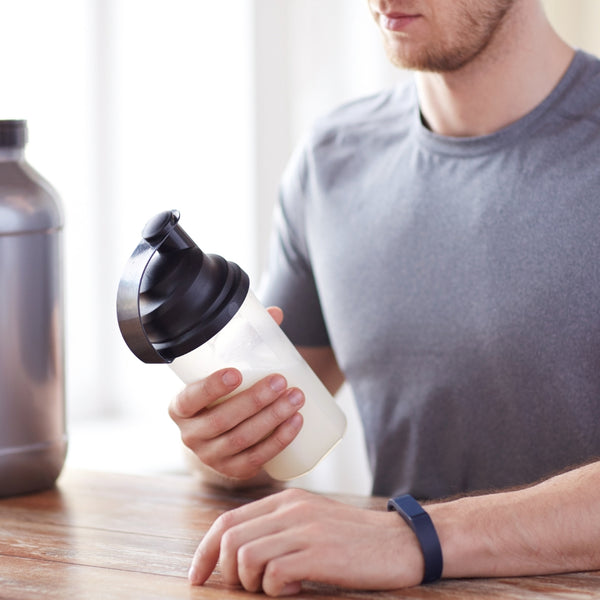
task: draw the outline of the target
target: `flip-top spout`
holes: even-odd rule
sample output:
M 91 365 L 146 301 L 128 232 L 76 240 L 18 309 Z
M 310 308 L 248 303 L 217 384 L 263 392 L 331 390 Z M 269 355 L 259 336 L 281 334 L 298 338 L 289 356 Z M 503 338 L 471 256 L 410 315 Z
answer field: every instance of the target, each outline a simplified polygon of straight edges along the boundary
M 142 232 L 142 239 L 126 265 L 117 293 L 117 315 L 121 332 L 126 343 L 136 356 L 146 363 L 167 363 L 201 345 L 222 329 L 238 310 L 250 289 L 248 277 L 239 266 L 217 255 L 204 254 L 179 224 L 180 213 L 176 210 L 160 212 L 147 222 Z
M 147 222 L 142 232 L 142 237 L 154 248 L 161 252 L 185 249 L 195 247 L 195 243 L 179 225 L 180 213 L 176 210 L 161 212 Z

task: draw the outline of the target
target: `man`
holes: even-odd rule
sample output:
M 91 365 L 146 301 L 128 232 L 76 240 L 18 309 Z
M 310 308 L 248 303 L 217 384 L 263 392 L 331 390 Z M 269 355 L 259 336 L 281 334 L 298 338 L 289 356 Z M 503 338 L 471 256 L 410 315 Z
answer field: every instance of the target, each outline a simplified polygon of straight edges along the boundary
M 396 65 L 417 71 L 411 84 L 347 105 L 321 121 L 293 159 L 284 177 L 264 301 L 284 308 L 284 329 L 333 393 L 345 379 L 353 389 L 363 421 L 376 494 L 407 494 L 434 501 L 425 508 L 432 522 L 416 524 L 414 500 L 401 498 L 391 505 L 416 527 L 416 535 L 395 512 L 363 511 L 296 490 L 287 490 L 221 516 L 199 545 L 190 572 L 191 583 L 203 584 L 219 559 L 224 581 L 273 595 L 295 594 L 305 579 L 355 588 L 392 589 L 442 577 L 502 576 L 600 569 L 600 419 L 599 316 L 600 296 L 600 62 L 564 43 L 549 25 L 538 0 L 369 0 L 369 7 L 381 31 L 389 57 Z M 205 408 L 240 385 L 240 374 L 230 368 L 184 389 L 169 409 L 187 444 L 217 480 L 229 486 L 266 480 L 260 467 L 291 441 L 301 426 L 301 395 L 276 374 L 217 407 Z M 451 495 L 464 496 L 454 501 L 434 502 Z

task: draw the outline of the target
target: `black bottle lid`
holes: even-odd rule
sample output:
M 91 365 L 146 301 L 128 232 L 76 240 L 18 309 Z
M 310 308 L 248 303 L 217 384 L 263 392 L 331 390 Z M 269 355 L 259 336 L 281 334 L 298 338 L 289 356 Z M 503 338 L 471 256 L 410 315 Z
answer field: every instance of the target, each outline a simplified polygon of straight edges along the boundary
M 128 261 L 119 285 L 117 297 L 117 315 L 122 337 L 136 356 L 146 363 L 168 362 L 197 348 L 218 333 L 235 315 L 246 297 L 249 287 L 249 277 L 238 265 L 214 254 L 205 254 L 179 225 L 179 212 L 174 210 L 160 213 L 148 221 L 142 232 L 142 240 Z
M 24 148 L 27 142 L 27 124 L 26 120 L 0 120 L 0 148 Z

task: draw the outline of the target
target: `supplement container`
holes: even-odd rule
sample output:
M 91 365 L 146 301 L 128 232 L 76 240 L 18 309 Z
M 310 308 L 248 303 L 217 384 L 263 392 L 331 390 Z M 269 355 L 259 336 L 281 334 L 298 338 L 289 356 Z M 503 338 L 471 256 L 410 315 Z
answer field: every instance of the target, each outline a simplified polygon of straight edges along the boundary
M 63 219 L 60 200 L 55 191 L 26 161 L 24 151 L 27 138 L 27 123 L 22 120 L 0 121 L 0 497 L 45 489 L 53 485 L 63 467 L 67 446 L 65 418 L 62 264 L 62 241 Z

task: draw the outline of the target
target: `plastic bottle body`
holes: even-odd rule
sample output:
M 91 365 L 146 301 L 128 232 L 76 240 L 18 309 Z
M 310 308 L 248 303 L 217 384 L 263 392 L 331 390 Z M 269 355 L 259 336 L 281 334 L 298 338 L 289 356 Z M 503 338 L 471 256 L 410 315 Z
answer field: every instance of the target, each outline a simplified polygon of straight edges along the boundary
M 287 480 L 299 477 L 312 469 L 342 439 L 346 426 L 345 416 L 325 387 L 254 295 L 250 290 L 239 310 L 227 325 L 211 339 L 196 349 L 175 359 L 170 365 L 172 369 L 184 383 L 192 383 L 222 368 L 235 367 L 241 371 L 244 380 L 235 393 L 247 388 L 269 374 L 280 373 L 286 378 L 289 387 L 297 387 L 305 393 L 305 403 L 300 412 L 304 419 L 303 427 L 289 446 L 265 465 L 266 472 L 275 479 Z
M 49 185 L 24 161 L 22 150 L 0 148 L 0 288 L 2 295 L 0 306 L 0 416 L 0 497 L 49 488 L 53 485 L 64 465 L 67 445 L 65 409 L 62 275 L 62 217 L 59 198 Z

